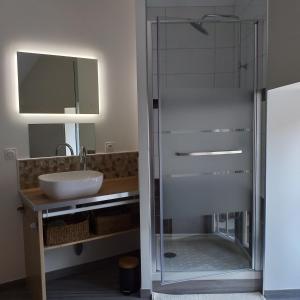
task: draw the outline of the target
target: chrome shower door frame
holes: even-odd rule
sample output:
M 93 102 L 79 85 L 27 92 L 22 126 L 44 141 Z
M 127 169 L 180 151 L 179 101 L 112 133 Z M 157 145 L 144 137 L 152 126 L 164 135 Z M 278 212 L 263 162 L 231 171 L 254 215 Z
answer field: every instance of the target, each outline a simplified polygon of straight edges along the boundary
M 260 185 L 261 171 L 261 112 L 262 94 L 258 87 L 258 56 L 259 46 L 258 28 L 260 21 L 256 20 L 240 20 L 214 21 L 208 20 L 203 23 L 236 23 L 247 22 L 253 24 L 254 35 L 255 39 L 254 44 L 254 74 L 253 101 L 254 105 L 253 118 L 253 175 L 252 179 L 253 185 L 252 210 L 253 208 L 252 221 L 252 271 L 262 271 L 263 261 L 263 235 L 261 223 L 262 210 L 261 183 Z M 147 48 L 148 102 L 150 137 L 150 146 L 149 150 L 151 159 L 150 164 L 150 176 L 151 206 L 152 258 L 152 269 L 153 273 L 157 272 L 157 241 L 155 227 L 155 219 L 156 215 L 155 202 L 154 146 L 153 103 L 153 50 L 152 45 L 153 29 L 153 25 L 157 26 L 156 32 L 157 54 L 157 70 L 159 70 L 159 25 L 163 24 L 199 22 L 197 19 L 177 18 L 158 18 L 154 21 L 147 21 Z M 162 151 L 161 146 L 161 135 L 159 129 L 159 159 L 160 203 L 159 207 L 160 213 L 160 256 L 159 260 L 161 279 L 162 284 L 175 283 L 166 281 L 164 277 L 165 272 L 164 268 L 163 217 L 163 194 L 162 173 L 160 160 Z M 161 119 L 159 84 L 158 85 L 158 106 L 159 116 L 158 121 L 160 125 Z M 159 83 L 159 71 L 157 73 Z M 190 277 L 185 280 L 191 280 Z M 209 279 L 209 275 L 205 278 Z

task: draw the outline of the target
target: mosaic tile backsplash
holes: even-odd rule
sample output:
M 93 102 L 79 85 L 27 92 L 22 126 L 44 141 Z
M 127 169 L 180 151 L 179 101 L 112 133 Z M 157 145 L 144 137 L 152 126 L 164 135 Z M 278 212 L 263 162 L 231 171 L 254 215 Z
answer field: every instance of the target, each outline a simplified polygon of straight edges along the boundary
M 34 188 L 39 186 L 38 180 L 38 176 L 43 174 L 79 170 L 80 168 L 79 158 L 77 155 L 72 157 L 56 157 L 32 159 L 24 159 L 18 160 L 19 178 L 19 184 L 21 189 L 25 189 Z M 87 156 L 87 169 L 99 171 L 103 173 L 105 179 L 122 177 L 137 176 L 138 174 L 138 152 L 124 152 L 122 153 L 96 154 Z

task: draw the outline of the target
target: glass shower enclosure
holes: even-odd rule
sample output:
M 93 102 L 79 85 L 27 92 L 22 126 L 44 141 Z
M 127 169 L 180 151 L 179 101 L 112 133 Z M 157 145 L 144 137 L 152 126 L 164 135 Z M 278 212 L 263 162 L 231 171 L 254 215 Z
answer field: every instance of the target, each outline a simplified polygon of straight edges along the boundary
M 151 94 L 152 153 L 153 157 L 153 197 L 152 197 L 154 272 L 159 272 L 162 284 L 241 270 L 260 270 L 260 220 L 259 216 L 260 196 L 259 178 L 260 168 L 260 99 L 257 86 L 258 23 L 254 21 L 240 21 L 236 16 L 209 16 L 201 20 L 162 18 L 148 24 L 149 93 Z

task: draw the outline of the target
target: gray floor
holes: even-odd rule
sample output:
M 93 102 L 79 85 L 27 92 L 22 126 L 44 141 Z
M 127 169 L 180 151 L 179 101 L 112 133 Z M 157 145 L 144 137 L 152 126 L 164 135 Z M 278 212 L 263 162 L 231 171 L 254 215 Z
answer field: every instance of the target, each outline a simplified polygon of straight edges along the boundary
M 48 295 L 48 300 L 69 300 L 67 299 L 88 300 L 104 299 L 113 300 L 134 300 L 139 298 L 135 296 L 130 297 L 122 296 L 112 289 L 107 286 L 104 288 L 99 288 L 97 283 L 97 288 L 90 282 L 87 283 L 84 278 L 87 276 L 90 278 L 91 277 L 87 274 L 82 275 L 83 281 L 81 281 L 80 276 L 70 277 L 58 282 L 53 281 L 51 285 L 50 292 Z M 31 300 L 30 295 L 26 292 L 26 288 L 22 285 L 14 286 L 3 289 L 0 288 L 0 300 Z M 299 297 L 273 297 L 272 298 L 268 298 L 265 300 L 299 300 Z M 67 285 L 64 288 L 64 283 Z M 79 283 L 79 286 L 76 285 Z M 96 281 L 96 274 L 95 279 Z
M 165 270 L 169 272 L 191 272 L 214 271 L 245 269 L 250 268 L 250 261 L 247 255 L 235 244 L 227 240 L 214 235 L 191 235 L 191 236 L 180 238 L 166 238 L 164 244 L 164 251 L 167 252 L 175 253 L 177 257 L 171 258 L 165 258 Z
M 54 280 L 48 281 L 47 286 L 47 296 L 48 300 L 93 300 L 97 299 L 120 300 L 130 300 L 139 299 L 138 295 L 124 296 L 119 292 L 117 258 L 112 259 L 103 261 L 99 264 L 97 264 L 97 269 L 91 271 L 87 271 L 74 275 Z M 0 286 L 0 300 L 31 300 L 30 296 L 23 282 L 18 284 Z M 275 297 L 267 298 L 267 300 L 275 299 L 280 300 L 299 300 L 299 297 Z
M 70 299 L 85 300 L 106 299 L 113 300 L 130 300 L 139 299 L 138 295 L 124 296 L 119 292 L 119 288 L 117 259 L 104 261 L 99 269 L 86 272 L 50 281 L 47 282 L 47 300 L 66 300 Z M 20 284 L 13 285 L 0 288 L 0 300 L 31 300 L 30 296 L 24 284 L 20 283 Z

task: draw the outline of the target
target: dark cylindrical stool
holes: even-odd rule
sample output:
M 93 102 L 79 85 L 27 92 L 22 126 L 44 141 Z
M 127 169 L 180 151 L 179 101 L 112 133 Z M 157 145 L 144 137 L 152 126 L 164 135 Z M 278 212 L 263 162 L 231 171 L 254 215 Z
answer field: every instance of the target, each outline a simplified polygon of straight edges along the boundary
M 137 257 L 129 256 L 124 256 L 126 257 L 122 257 L 119 259 L 120 279 L 120 289 L 121 293 L 125 295 L 129 295 L 133 293 L 138 291 L 140 287 L 140 282 L 139 265 L 139 261 Z

